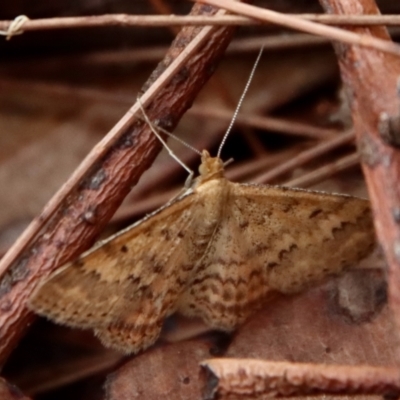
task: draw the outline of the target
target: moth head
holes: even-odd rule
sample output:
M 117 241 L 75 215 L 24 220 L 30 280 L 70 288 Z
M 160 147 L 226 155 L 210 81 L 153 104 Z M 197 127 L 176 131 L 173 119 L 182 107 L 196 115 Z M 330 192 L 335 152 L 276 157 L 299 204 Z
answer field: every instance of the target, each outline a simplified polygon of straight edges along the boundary
M 211 157 L 207 150 L 202 150 L 201 163 L 199 167 L 199 172 L 203 183 L 206 180 L 222 178 L 224 170 L 224 165 L 222 161 L 219 157 Z

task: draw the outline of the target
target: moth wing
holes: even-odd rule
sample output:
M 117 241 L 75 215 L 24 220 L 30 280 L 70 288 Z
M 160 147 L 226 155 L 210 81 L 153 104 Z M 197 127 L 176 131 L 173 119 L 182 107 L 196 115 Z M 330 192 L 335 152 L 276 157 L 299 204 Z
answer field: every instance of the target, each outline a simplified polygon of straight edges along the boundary
M 197 217 L 195 204 L 196 195 L 185 195 L 136 224 L 96 246 L 73 262 L 58 270 L 35 291 L 30 300 L 30 306 L 34 311 L 59 323 L 82 328 L 93 328 L 105 344 L 126 352 L 135 352 L 152 344 L 159 334 L 164 318 L 174 311 L 176 299 L 183 289 L 195 261 L 190 257 L 197 257 L 187 250 L 191 246 L 190 237 L 187 233 L 191 228 L 192 221 Z
M 182 311 L 187 314 L 200 316 L 216 328 L 230 330 L 235 328 L 260 306 L 270 293 L 277 292 L 290 294 L 298 292 L 328 275 L 338 273 L 348 266 L 354 264 L 370 252 L 374 244 L 374 234 L 372 217 L 368 201 L 344 195 L 335 195 L 281 187 L 249 185 L 230 183 L 230 193 L 218 228 L 193 282 L 190 291 L 186 291 L 183 304 L 192 308 L 182 306 Z
M 369 202 L 370 201 L 350 196 L 282 187 L 232 184 L 232 192 L 230 208 L 235 220 L 242 229 L 242 235 L 248 242 L 246 258 L 263 267 L 268 279 L 268 285 L 273 289 L 283 293 L 294 293 L 330 274 L 339 273 L 345 268 L 356 263 L 370 253 L 375 243 L 373 220 Z

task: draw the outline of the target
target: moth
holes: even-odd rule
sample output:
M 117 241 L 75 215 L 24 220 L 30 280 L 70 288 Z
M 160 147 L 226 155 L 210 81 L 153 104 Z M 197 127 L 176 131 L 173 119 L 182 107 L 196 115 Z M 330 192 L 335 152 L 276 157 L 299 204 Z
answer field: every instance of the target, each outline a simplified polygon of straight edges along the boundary
M 329 275 L 338 273 L 357 262 L 369 253 L 374 244 L 374 231 L 369 201 L 355 197 L 274 186 L 232 183 L 224 177 L 224 165 L 219 157 L 211 157 L 207 151 L 203 151 L 199 177 L 178 197 L 130 227 L 104 241 L 57 271 L 34 292 L 29 304 L 33 310 L 59 323 L 81 328 L 91 328 L 105 345 L 127 353 L 135 353 L 152 345 L 159 335 L 165 318 L 175 312 L 200 317 L 213 328 L 229 331 L 236 329 L 274 293 L 292 294 L 300 291 Z
M 211 157 L 206 150 L 202 151 L 198 178 L 176 198 L 135 224 L 104 241 L 54 273 L 35 290 L 30 300 L 32 310 L 59 323 L 81 328 L 92 328 L 105 345 L 127 353 L 136 353 L 152 345 L 159 336 L 165 318 L 176 312 L 201 318 L 213 328 L 229 331 L 236 329 L 275 292 L 290 294 L 299 292 L 328 275 L 335 274 L 352 265 L 368 254 L 374 245 L 374 234 L 372 216 L 368 201 L 348 196 L 280 187 L 233 183 L 224 178 L 224 164 L 219 156 L 248 89 L 262 53 L 261 48 L 228 129 L 221 143 L 216 157 Z M 192 176 L 192 172 L 172 152 L 149 120 L 138 97 L 145 121 L 170 153 Z

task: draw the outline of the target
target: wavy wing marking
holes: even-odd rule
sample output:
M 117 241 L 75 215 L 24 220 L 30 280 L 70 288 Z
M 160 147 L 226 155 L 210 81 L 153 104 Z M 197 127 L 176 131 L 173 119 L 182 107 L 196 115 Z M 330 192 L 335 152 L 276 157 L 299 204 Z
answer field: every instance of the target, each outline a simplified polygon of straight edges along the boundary
M 298 292 L 329 275 L 338 273 L 347 267 L 357 262 L 371 251 L 375 242 L 371 211 L 367 200 L 346 196 L 268 186 L 244 185 L 230 183 L 229 200 L 226 204 L 218 229 L 214 235 L 208 252 L 197 269 L 193 283 L 186 292 L 180 307 L 185 314 L 202 316 L 209 324 L 217 328 L 230 330 L 235 328 L 260 306 L 267 297 L 274 292 L 289 293 Z
M 186 233 L 192 229 L 191 224 L 196 217 L 195 196 L 189 195 L 174 202 L 139 224 L 116 235 L 58 271 L 45 282 L 32 296 L 30 305 L 35 311 L 60 323 L 83 328 L 94 328 L 101 340 L 107 345 L 126 352 L 135 352 L 150 345 L 158 337 L 163 319 L 168 315 L 175 311 L 177 298 L 183 289 L 192 271 L 193 261 L 197 256 L 190 242 L 192 238 Z
M 346 196 L 278 187 L 261 187 L 253 185 L 233 185 L 232 209 L 244 227 L 243 231 L 250 244 L 246 257 L 266 270 L 270 287 L 283 293 L 294 293 L 330 274 L 335 274 L 356 263 L 371 251 L 375 243 L 372 214 L 367 200 Z

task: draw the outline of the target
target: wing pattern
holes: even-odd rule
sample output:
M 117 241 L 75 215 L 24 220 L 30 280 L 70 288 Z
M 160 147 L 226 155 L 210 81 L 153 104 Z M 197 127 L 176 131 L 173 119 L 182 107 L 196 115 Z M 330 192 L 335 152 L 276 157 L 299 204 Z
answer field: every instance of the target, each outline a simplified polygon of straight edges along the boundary
M 125 352 L 136 352 L 152 344 L 159 334 L 164 318 L 175 311 L 177 298 L 184 289 L 194 264 L 193 260 L 205 249 L 192 243 L 192 236 L 189 231 L 193 228 L 193 220 L 200 219 L 196 212 L 202 212 L 201 204 L 196 208 L 196 196 L 189 194 L 173 202 L 136 225 L 131 227 L 100 244 L 54 274 L 36 290 L 31 299 L 30 305 L 35 311 L 60 323 L 82 328 L 94 328 L 96 333 L 105 344 Z
M 368 201 L 344 195 L 335 195 L 281 187 L 234 184 L 229 183 L 229 198 L 224 207 L 220 223 L 207 253 L 196 268 L 196 274 L 182 299 L 180 308 L 185 314 L 202 316 L 213 327 L 229 330 L 236 328 L 274 292 L 289 294 L 298 292 L 329 275 L 336 274 L 357 262 L 371 251 L 375 242 L 372 217 Z
M 278 187 L 234 184 L 220 177 L 202 182 L 195 188 L 135 225 L 107 240 L 58 271 L 36 291 L 31 299 L 31 307 L 37 312 L 63 324 L 84 328 L 93 328 L 105 345 L 127 352 L 136 352 L 151 345 L 159 335 L 164 318 L 176 311 L 198 316 L 214 327 L 227 330 L 235 329 L 274 292 L 295 293 L 328 275 L 338 273 L 367 255 L 375 242 L 369 201 L 346 196 Z

